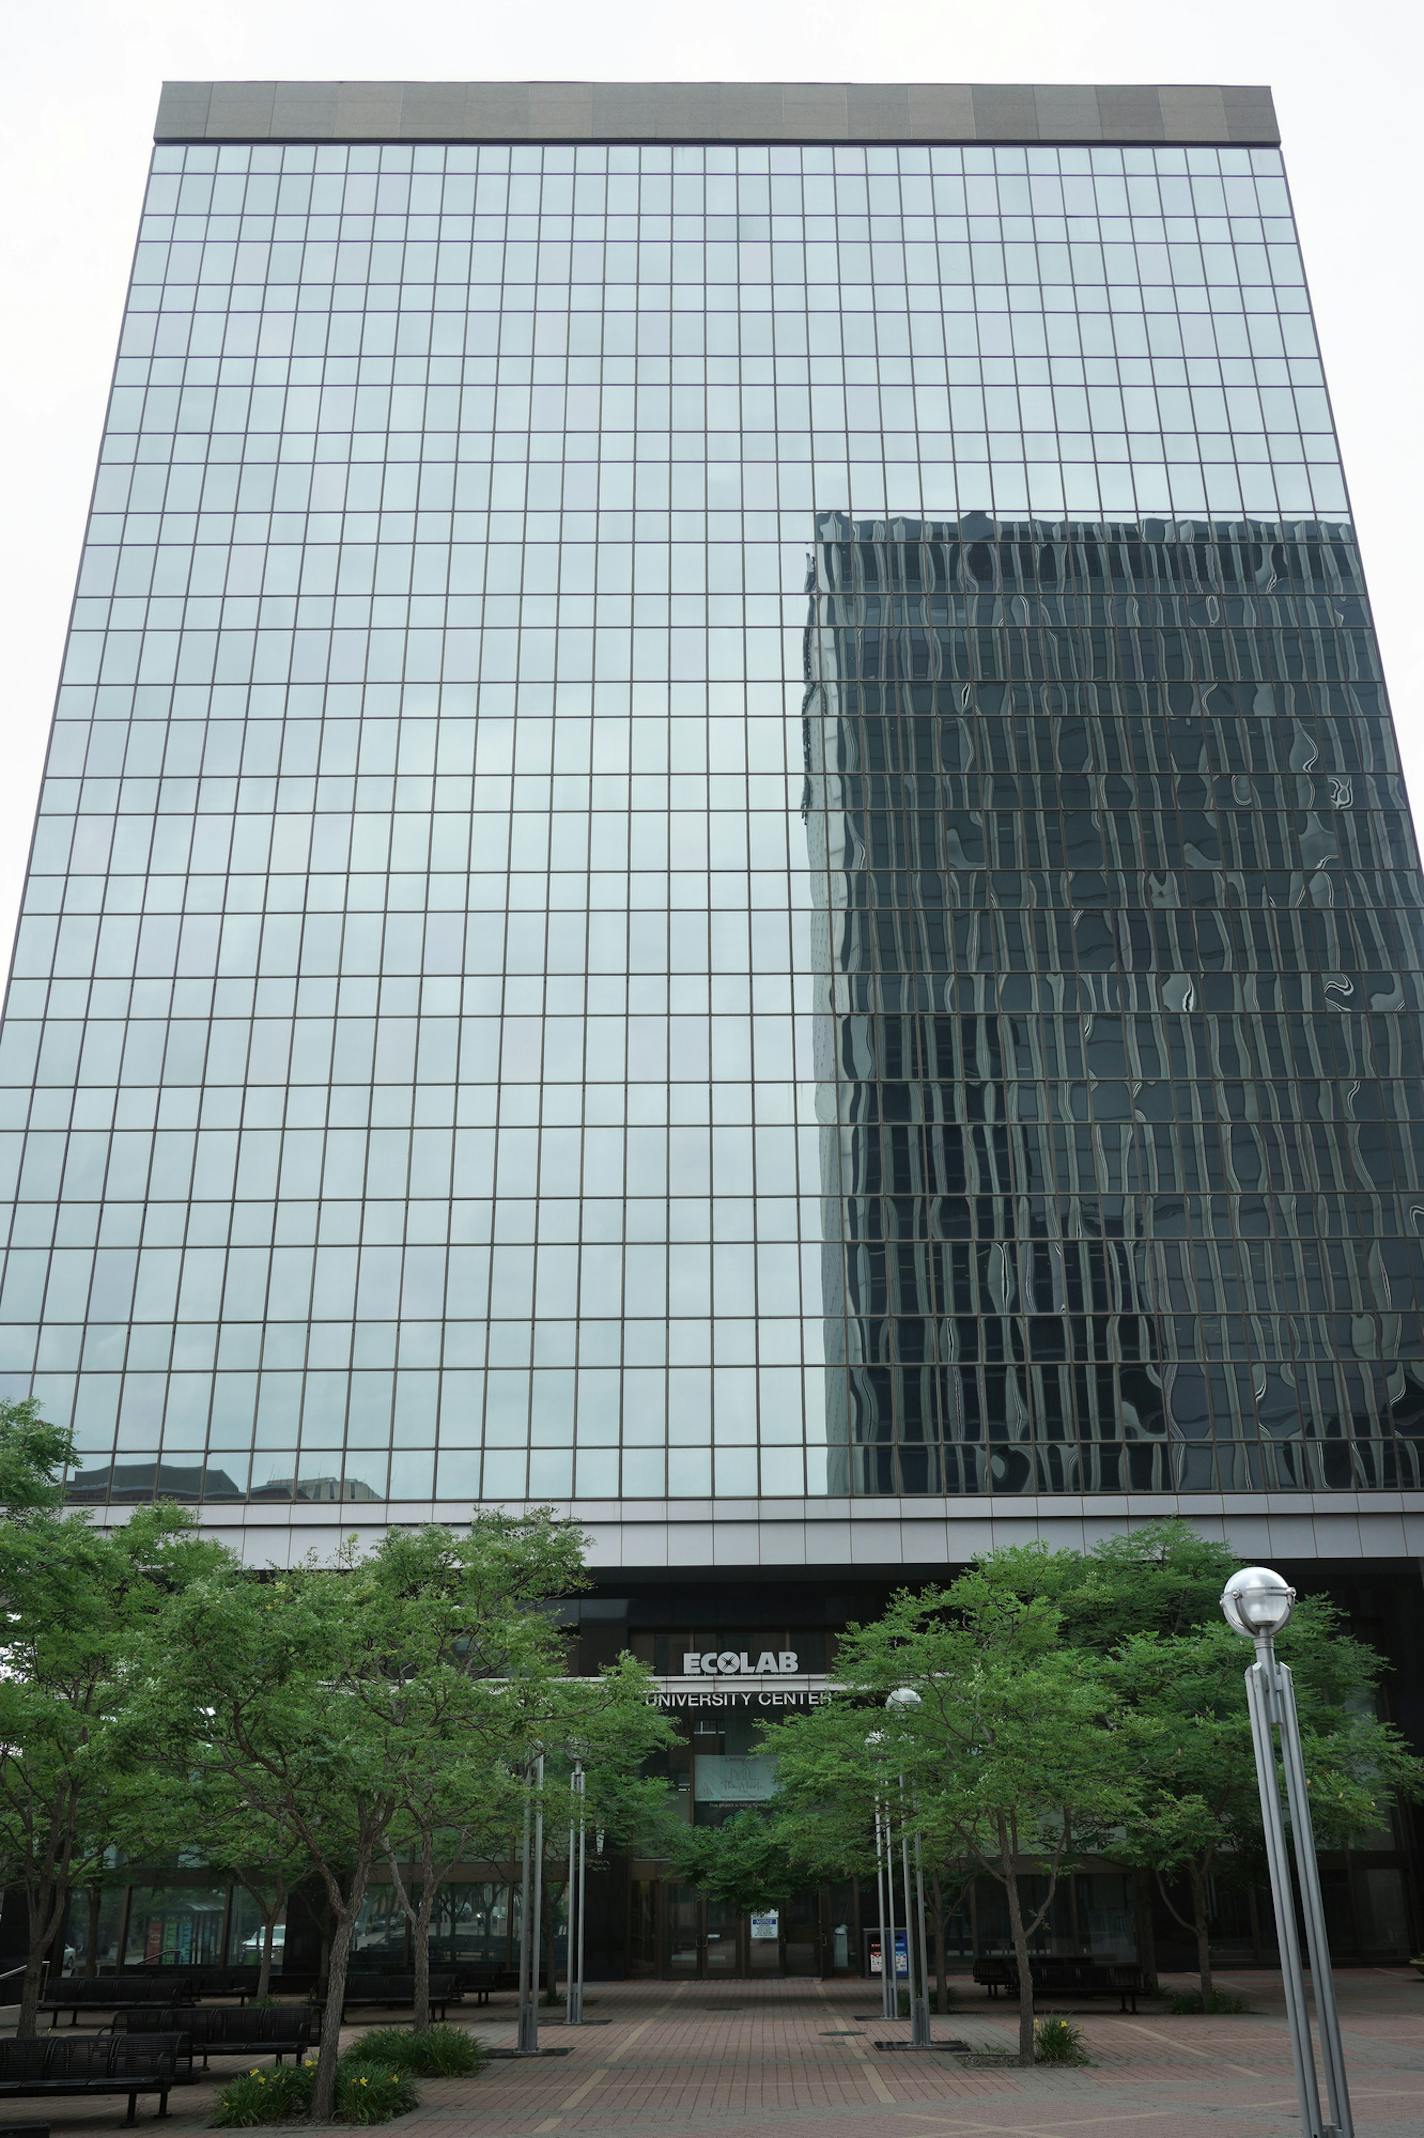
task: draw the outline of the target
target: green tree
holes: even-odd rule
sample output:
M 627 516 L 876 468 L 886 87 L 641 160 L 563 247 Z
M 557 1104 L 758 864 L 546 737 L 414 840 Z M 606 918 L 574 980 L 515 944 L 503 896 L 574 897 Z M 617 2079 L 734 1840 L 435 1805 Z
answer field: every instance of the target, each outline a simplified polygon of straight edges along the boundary
M 808 1873 L 799 1867 L 790 1847 L 796 1824 L 770 1808 L 745 1808 L 715 1826 L 688 1826 L 679 1821 L 668 1852 L 676 1879 L 694 1886 L 739 1913 L 781 1906 L 806 1884 Z
M 540 1939 L 547 1999 L 556 1996 L 556 1935 L 558 1902 L 567 1885 L 569 1829 L 578 1808 L 571 1781 L 575 1757 L 583 1767 L 583 1806 L 592 1876 L 597 1876 L 596 1835 L 646 1854 L 658 1854 L 658 1838 L 665 1829 L 669 1793 L 667 1780 L 643 1773 L 645 1763 L 674 1740 L 673 1726 L 653 1703 L 654 1680 L 648 1668 L 626 1653 L 592 1677 L 566 1677 L 558 1682 L 539 1740 L 545 1749 Z M 523 1832 L 510 1831 L 507 1845 L 512 1856 L 519 1856 Z
M 231 1773 L 209 1768 L 195 1776 L 195 1786 L 185 1788 L 187 1777 L 174 1777 L 181 1791 L 180 1800 L 194 1818 L 188 1832 L 201 1836 L 202 1859 L 216 1872 L 223 1873 L 249 1895 L 258 1912 L 258 1970 L 253 1994 L 258 2000 L 269 1997 L 276 1952 L 276 1930 L 284 1919 L 294 1890 L 313 1867 L 308 1850 L 269 1809 L 237 1786 Z
M 460 1861 L 489 1851 L 521 1818 L 524 1793 L 521 1771 L 530 1745 L 552 1728 L 567 1667 L 565 1639 L 542 1605 L 583 1585 L 579 1533 L 541 1513 L 525 1519 L 486 1514 L 467 1535 L 436 1528 L 387 1535 L 367 1568 L 372 1592 L 389 1626 L 390 1651 L 399 1667 L 364 1686 L 361 1696 L 383 1731 L 402 1745 L 393 1816 L 382 1840 L 392 1882 L 413 1936 L 416 2027 L 429 2025 L 429 1946 L 439 1889 Z
M 1104 1663 L 1064 1643 L 1062 1613 L 1043 1597 L 1025 1600 L 975 1567 L 947 1588 L 897 1596 L 879 1621 L 851 1629 L 836 1654 L 842 1697 L 766 1733 L 778 1759 L 782 1797 L 798 1806 L 803 1834 L 818 1802 L 855 1793 L 864 1812 L 876 1791 L 899 1807 L 902 1776 L 905 1812 L 930 1864 L 972 1867 L 998 1881 L 1004 1892 L 1019 1986 L 1019 2052 L 1022 2063 L 1033 2062 L 1033 1993 L 1028 1942 L 1045 1918 L 1064 1870 L 1132 1816 L 1136 1789 L 1122 1757 L 1120 1700 Z M 901 1686 L 919 1694 L 918 1707 L 887 1712 L 885 1697 Z M 1031 1875 L 1043 1881 L 1036 1906 L 1028 1901 L 1024 1880 Z
M 140 1740 L 172 1768 L 192 1773 L 201 1789 L 245 1799 L 259 1822 L 308 1855 L 324 1888 L 331 1924 L 326 2001 L 313 2114 L 328 2121 L 334 2105 L 339 2028 L 352 1935 L 378 1850 L 394 1813 L 397 1749 L 358 1697 L 366 1680 L 390 1669 L 384 1622 L 370 1607 L 369 1583 L 348 1554 L 330 1567 L 307 1563 L 263 1581 L 233 1563 L 176 1599 L 150 1649 L 144 1691 L 135 1716 Z
M 146 1654 L 145 1700 L 137 1723 L 170 1766 L 229 1785 L 309 1859 L 325 1891 L 330 1925 L 325 2014 L 313 2103 L 314 2120 L 329 2120 L 334 2101 L 340 2018 L 354 1929 L 375 1868 L 412 1805 L 426 1804 L 434 1849 L 448 1805 L 420 1795 L 440 1759 L 461 1759 L 474 1691 L 495 1710 L 484 1776 L 472 1765 L 461 1777 L 461 1805 L 508 1790 L 501 1748 L 524 1752 L 542 1737 L 556 1712 L 563 1651 L 547 1634 L 546 1604 L 578 1578 L 580 1541 L 544 1514 L 516 1520 L 491 1513 L 478 1518 L 467 1535 L 392 1532 L 369 1557 L 347 1548 L 330 1564 L 307 1563 L 266 1580 L 256 1579 L 229 1561 L 221 1574 L 178 1595 Z
M 1213 1989 L 1210 1932 L 1216 1874 L 1259 1862 L 1262 1842 L 1258 1789 L 1243 1679 L 1252 1651 L 1223 1621 L 1219 1595 L 1236 1562 L 1228 1548 L 1197 1536 L 1183 1524 L 1165 1524 L 1117 1539 L 1089 1554 L 1077 1595 L 1064 1601 L 1069 1633 L 1106 1651 L 1114 1679 L 1129 1712 L 1128 1736 L 1143 1785 L 1124 1853 L 1154 1871 L 1168 1909 L 1193 1937 L 1203 1997 Z M 1377 1687 L 1384 1666 L 1378 1654 L 1348 1633 L 1339 1609 L 1324 1596 L 1303 1596 L 1276 1645 L 1293 1674 L 1317 1844 L 1342 1847 L 1385 1822 L 1391 1797 L 1419 1795 L 1424 1784 L 1424 1766 L 1378 1713 Z M 1168 1880 L 1176 1872 L 1185 1883 L 1188 1907 L 1180 1909 Z
M 1210 1937 L 1213 1892 L 1217 1876 L 1256 1863 L 1262 1846 L 1258 1790 L 1243 1680 L 1251 1649 L 1223 1622 L 1219 1597 L 1238 1561 L 1227 1546 L 1174 1519 L 1105 1539 L 1086 1555 L 1034 1546 L 1000 1552 L 980 1563 L 983 1580 L 1019 1599 L 1048 1597 L 1061 1615 L 1065 1638 L 1105 1663 L 1124 1708 L 1124 1742 L 1141 1782 L 1124 1840 L 1115 1851 L 1155 1874 L 1165 1905 L 1193 1939 L 1203 1995 L 1213 1988 Z M 1323 1596 L 1301 1597 L 1276 1648 L 1293 1672 L 1317 1842 L 1342 1847 L 1385 1820 L 1391 1796 L 1420 1794 L 1424 1769 L 1397 1732 L 1377 1715 L 1377 1688 L 1384 1664 L 1374 1651 L 1348 1634 L 1337 1606 Z M 1170 1882 L 1175 1875 L 1185 1884 L 1187 1908 L 1180 1908 Z
M 101 1880 L 121 1790 L 114 1766 L 132 1688 L 132 1658 L 144 1633 L 171 1600 L 214 1565 L 218 1549 L 201 1541 L 189 1517 L 170 1507 L 138 1508 L 121 1528 L 105 1532 L 62 1505 L 62 1469 L 76 1460 L 68 1433 L 45 1423 L 30 1402 L 0 1406 L 0 1480 L 7 1511 L 0 1523 L 0 1596 L 8 1621 L 0 1667 L 0 1867 L 24 1891 L 30 1936 L 17 2025 L 21 2036 L 34 2034 L 43 1970 L 61 1940 L 71 1889 Z

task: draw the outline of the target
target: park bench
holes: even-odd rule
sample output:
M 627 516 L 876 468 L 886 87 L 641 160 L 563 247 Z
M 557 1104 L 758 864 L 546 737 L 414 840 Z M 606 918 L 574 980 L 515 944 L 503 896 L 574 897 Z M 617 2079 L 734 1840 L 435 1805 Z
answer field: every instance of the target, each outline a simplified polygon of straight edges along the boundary
M 410 2006 L 414 2001 L 415 1978 L 413 1973 L 383 1974 L 362 1970 L 348 1977 L 345 1985 L 342 2018 L 349 2009 Z M 432 1972 L 430 1978 L 430 2001 L 432 2014 L 443 2021 L 449 2004 L 461 2002 L 460 1988 L 453 1974 Z M 326 1985 L 319 1985 L 312 1995 L 312 2004 L 325 2005 Z
M 517 1966 L 491 1961 L 465 1961 L 456 1964 L 455 1978 L 463 1995 L 471 1996 L 478 2005 L 488 2005 L 492 1992 L 515 1991 L 519 1988 L 519 1971 Z
M 1144 1988 L 1143 1970 L 1137 1963 L 1104 1960 L 1084 1955 L 1030 1955 L 1030 1974 L 1036 1997 L 1118 1997 L 1121 2011 L 1137 2011 L 1137 1998 Z M 991 1999 L 1001 1994 L 1018 1997 L 1018 1970 L 1013 1956 L 983 1955 L 974 1962 L 973 1979 L 986 1988 Z
M 137 1975 L 87 1977 L 49 1977 L 46 1994 L 40 2001 L 38 2010 L 51 2012 L 51 2027 L 56 2026 L 60 2012 L 70 2011 L 72 2026 L 76 2025 L 80 2012 L 118 2012 L 141 2007 L 155 2008 L 173 2004 L 176 1986 L 169 1982 Z
M 320 2042 L 321 2013 L 302 2007 L 172 2006 L 158 2011 L 133 2010 L 124 2015 L 125 2029 L 130 2036 L 169 2032 L 183 2036 L 206 2070 L 211 2056 L 273 2054 L 278 2065 L 288 2053 L 297 2059 Z
M 233 1965 L 186 1966 L 147 1962 L 119 1970 L 121 1978 L 127 1980 L 157 1981 L 167 1985 L 171 2000 L 187 2002 L 196 1997 L 236 1997 L 243 2000 L 255 1994 L 258 1970 L 255 1966 Z
M 181 2063 L 191 2072 L 191 2057 L 183 2038 L 174 2032 L 133 2037 L 114 2033 L 56 2038 L 51 2034 L 39 2038 L 0 2040 L 0 2099 L 58 2095 L 127 2094 L 129 2124 L 135 2123 L 137 2095 L 141 2092 L 159 2093 L 159 2117 L 166 2116 L 169 2091 L 179 2080 Z

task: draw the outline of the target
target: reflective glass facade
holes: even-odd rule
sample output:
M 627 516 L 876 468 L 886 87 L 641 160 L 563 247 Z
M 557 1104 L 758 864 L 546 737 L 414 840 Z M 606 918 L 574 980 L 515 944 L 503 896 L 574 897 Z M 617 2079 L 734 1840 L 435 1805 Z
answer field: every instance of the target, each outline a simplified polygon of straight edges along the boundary
M 750 1497 L 1407 1482 L 1423 1415 L 1419 1285 L 1420 882 L 1278 151 L 1245 147 L 464 144 L 159 146 L 155 154 L 54 728 L 0 1053 L 7 1250 L 0 1311 L 6 1385 L 75 1423 L 90 1495 L 367 1501 Z

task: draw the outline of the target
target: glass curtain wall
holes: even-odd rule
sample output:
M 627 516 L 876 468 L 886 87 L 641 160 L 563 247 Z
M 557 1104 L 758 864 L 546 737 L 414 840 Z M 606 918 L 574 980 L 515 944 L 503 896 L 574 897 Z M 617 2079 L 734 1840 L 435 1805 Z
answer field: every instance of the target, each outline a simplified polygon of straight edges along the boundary
M 926 1449 L 1083 1435 L 1139 1366 L 1164 1386 L 1154 1431 L 1193 1453 L 1219 1418 L 1237 1445 L 1290 1439 L 1321 1415 L 1418 1431 L 1417 1253 L 1403 1216 L 1417 1038 L 1415 857 L 1343 520 L 1346 502 L 1279 154 L 1272 149 L 549 146 L 160 147 L 155 153 L 59 699 L 0 1054 L 7 1231 L 1 1307 L 5 1385 L 75 1424 L 87 1495 L 405 1501 L 943 1489 L 991 1474 Z M 864 1041 L 827 943 L 829 843 L 853 836 L 837 740 L 807 778 L 802 699 L 808 589 L 842 558 L 856 600 L 866 553 L 951 551 L 984 514 L 1004 643 L 1065 583 L 1010 565 L 1029 528 L 1042 556 L 1105 560 L 1135 527 L 1151 560 L 1041 635 L 1028 667 L 953 666 L 970 723 L 1004 753 L 914 759 L 946 841 L 907 898 L 940 928 L 951 870 L 963 930 L 925 952 L 952 987 Z M 1050 1038 L 1065 1051 L 1015 1069 L 1015 1106 L 1061 1074 L 1088 1113 L 1054 1126 L 1092 1172 L 1024 1178 L 1036 1287 L 928 1159 L 893 1210 L 831 1087 L 935 1109 L 1008 1104 L 1000 1059 Z M 1294 1077 L 1288 1117 L 1370 1151 L 1356 1171 L 1292 1177 L 1299 1140 L 1251 1175 L 1138 1179 L 1123 1152 L 1135 1091 L 1150 1084 L 1154 1149 L 1196 1118 L 1200 1046 L 1234 1133 Z M 1153 670 L 1151 705 L 1119 691 L 1121 649 L 1171 639 L 1161 601 L 1176 558 L 1244 559 L 1326 568 L 1269 589 L 1183 565 L 1204 667 Z M 1085 1286 L 1144 1353 L 1061 1357 L 1041 1384 L 1031 1328 Z M 1220 1317 L 1255 1313 L 1267 1258 L 1273 1325 L 1327 1311 L 1361 1330 L 1325 1379 L 1315 1333 L 1212 1356 Z M 1159 828 L 1132 855 L 1012 846 L 999 821 L 1101 823 L 1126 806 Z M 1267 672 L 1214 667 L 1224 604 L 1249 594 L 1295 620 L 1258 638 Z M 1284 1060 L 1286 997 L 1253 995 L 1253 972 L 1300 969 L 1328 1058 Z M 915 1291 L 896 1335 L 874 1289 L 927 1239 L 955 1306 Z M 992 1472 L 1005 1489 L 1080 1482 L 1046 1459 Z M 1312 668 L 1323 601 L 1349 672 Z M 946 1354 L 978 1320 L 975 1397 Z M 865 1336 L 926 1349 L 863 1361 L 845 1332 Z M 1231 913 L 1190 910 L 1218 869 Z M 940 616 L 916 626 L 929 660 L 950 649 Z M 832 618 L 816 643 L 842 661 L 851 624 Z M 908 971 L 909 948 L 876 952 L 882 979 Z M 865 1234 L 866 1274 L 847 1275 L 848 1233 Z M 1169 969 L 1147 969 L 1178 906 Z

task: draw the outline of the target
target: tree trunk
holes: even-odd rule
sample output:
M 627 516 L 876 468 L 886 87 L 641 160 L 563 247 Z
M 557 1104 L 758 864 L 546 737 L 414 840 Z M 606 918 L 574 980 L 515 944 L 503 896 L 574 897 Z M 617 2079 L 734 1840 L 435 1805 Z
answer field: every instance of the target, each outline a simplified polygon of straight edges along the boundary
M 1018 1980 L 1019 2010 L 1019 2060 L 1021 2065 L 1030 2066 L 1034 2063 L 1034 1993 L 1027 1937 L 1024 1926 L 1018 1879 L 1005 1825 L 1001 1820 L 1000 1829 L 1002 1871 Z
M 45 1963 L 52 1951 L 57 1931 L 61 1930 L 65 1919 L 67 1895 L 65 1888 L 54 1879 L 46 1879 L 37 1891 L 27 1896 L 29 1939 L 16 2032 L 16 2039 L 33 2038 L 37 2031 L 38 2009 Z
M 936 1980 L 936 2012 L 943 2016 L 950 2009 L 947 1976 L 944 1896 L 941 1876 L 937 1871 L 932 1874 L 931 1887 L 935 1926 L 934 1941 Z
M 83 1973 L 91 1977 L 98 1973 L 98 1951 L 102 1898 L 102 1888 L 92 1884 L 87 1890 L 87 1917 L 86 1948 Z
M 315 2085 L 310 2120 L 314 2123 L 332 2122 L 335 2103 L 340 2034 L 349 1959 L 355 1924 L 366 1882 L 363 1875 L 354 1881 L 349 1901 L 333 1910 L 333 1926 L 329 1949 L 327 1987 Z
M 1193 1864 L 1190 1871 L 1190 1881 L 1193 1917 L 1201 1995 L 1204 2002 L 1211 1996 L 1213 1990 L 1207 1881 L 1197 1865 Z
M 264 1906 L 262 1913 L 262 1936 L 256 1992 L 258 2002 L 268 1999 L 270 1992 L 276 1918 L 282 1907 L 279 1900 L 269 1908 Z
M 413 2024 L 416 2029 L 427 2029 L 431 2023 L 430 1990 L 430 1935 L 436 1897 L 436 1883 L 433 1858 L 433 1841 L 427 1836 L 422 1839 L 421 1868 L 421 1896 L 412 1921 L 414 1936 L 414 2011 Z
M 32 1945 L 26 1957 L 16 2032 L 16 2039 L 34 2038 L 37 2031 L 37 2014 L 43 1974 L 44 1955 Z

